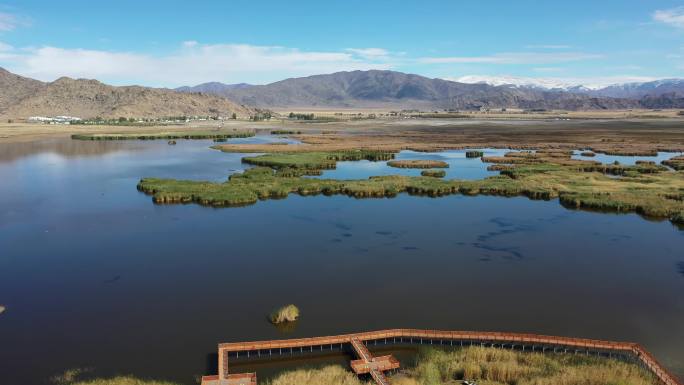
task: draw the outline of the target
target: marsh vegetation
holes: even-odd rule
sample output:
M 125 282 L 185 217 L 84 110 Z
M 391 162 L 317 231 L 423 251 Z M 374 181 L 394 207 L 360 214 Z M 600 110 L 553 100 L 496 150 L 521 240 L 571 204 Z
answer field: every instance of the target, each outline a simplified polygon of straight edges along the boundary
M 288 323 L 292 322 L 297 321 L 300 315 L 300 311 L 298 307 L 292 304 L 290 304 L 274 310 L 269 316 L 270 322 L 274 324 Z
M 684 170 L 684 156 L 678 156 L 667 160 L 662 161 L 662 164 L 670 167 L 676 170 Z
M 607 358 L 566 354 L 518 352 L 494 348 L 470 347 L 452 350 L 433 348 L 425 348 L 420 350 L 414 362 L 391 377 L 392 385 L 452 385 L 461 384 L 463 380 L 475 381 L 479 384 L 494 385 L 604 385 L 609 384 L 654 385 L 658 383 L 651 374 L 639 366 Z M 300 369 L 283 372 L 267 383 L 274 385 L 308 385 L 331 384 L 360 385 L 368 383 L 361 380 L 348 370 L 340 366 L 332 365 L 324 367 Z
M 421 171 L 421 176 L 432 177 L 438 178 L 442 178 L 446 176 L 446 172 L 444 170 L 428 169 L 429 170 L 425 170 Z
M 420 169 L 439 168 L 447 168 L 450 166 L 447 162 L 436 160 L 392 160 L 387 163 L 388 166 L 398 168 L 416 168 Z
M 472 380 L 490 385 L 597 385 L 613 384 L 652 385 L 657 383 L 650 373 L 636 365 L 605 358 L 566 354 L 516 352 L 493 348 L 470 347 L 451 351 L 429 348 L 420 351 L 415 366 L 409 369 L 405 375 L 407 380 L 394 381 L 398 384 L 444 385 L 461 383 L 462 380 Z
M 394 153 L 384 151 L 364 150 L 352 150 L 350 151 L 322 152 L 279 153 L 271 153 L 253 157 L 246 157 L 242 158 L 243 163 L 279 169 L 287 168 L 294 169 L 305 169 L 314 170 L 335 169 L 337 161 L 356 161 L 360 160 L 379 161 L 388 160 L 394 158 Z
M 231 176 L 228 181 L 223 183 L 151 178 L 143 178 L 138 185 L 139 190 L 152 195 L 155 203 L 197 203 L 213 206 L 236 206 L 254 204 L 260 199 L 283 198 L 292 193 L 303 195 L 342 194 L 358 198 L 377 197 L 392 197 L 403 192 L 434 197 L 453 194 L 476 195 L 525 196 L 534 199 L 558 199 L 565 207 L 622 212 L 635 212 L 649 217 L 667 219 L 679 224 L 684 216 L 684 201 L 672 198 L 681 196 L 684 189 L 684 179 L 681 174 L 656 164 L 606 165 L 593 161 L 571 159 L 567 153 L 509 153 L 501 157 L 485 157 L 482 161 L 505 165 L 500 175 L 478 180 L 442 180 L 434 177 L 380 176 L 362 180 L 339 180 L 306 178 L 292 170 L 317 170 L 335 167 L 335 161 L 349 159 L 373 159 L 393 156 L 384 152 L 356 151 L 357 152 L 268 154 L 250 158 L 244 158 L 246 162 L 269 167 L 258 167 Z
M 91 140 L 95 141 L 102 140 L 151 140 L 162 139 L 166 140 L 183 139 L 219 139 L 242 138 L 251 137 L 256 134 L 252 131 L 216 130 L 194 131 L 171 131 L 167 132 L 121 133 L 73 134 L 71 138 L 75 140 Z

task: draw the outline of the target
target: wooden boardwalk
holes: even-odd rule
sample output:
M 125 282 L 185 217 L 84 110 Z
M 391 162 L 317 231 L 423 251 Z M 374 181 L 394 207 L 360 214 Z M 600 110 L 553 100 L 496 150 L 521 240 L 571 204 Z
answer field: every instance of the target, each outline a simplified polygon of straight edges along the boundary
M 351 362 L 351 368 L 357 375 L 364 374 L 370 374 L 373 379 L 380 385 L 389 385 L 389 382 L 384 374 L 384 371 L 398 369 L 400 366 L 399 362 L 394 357 L 389 355 L 377 357 L 373 357 L 373 356 L 362 341 L 357 338 L 351 338 L 351 345 L 357 355 L 360 359 Z
M 250 373 L 237 375 L 229 373 L 229 358 L 271 357 L 281 355 L 323 351 L 351 347 L 359 359 L 351 362 L 352 370 L 358 374 L 368 373 L 379 385 L 390 385 L 383 372 L 400 367 L 398 361 L 392 356 L 373 357 L 365 345 L 374 344 L 428 344 L 460 346 L 476 345 L 544 352 L 554 352 L 578 354 L 588 354 L 627 359 L 639 364 L 651 372 L 664 385 L 684 385 L 657 361 L 651 354 L 638 344 L 632 343 L 514 333 L 450 331 L 407 329 L 393 329 L 370 332 L 320 337 L 249 342 L 224 343 L 218 344 L 218 376 L 203 376 L 202 385 L 256 385 L 256 374 Z

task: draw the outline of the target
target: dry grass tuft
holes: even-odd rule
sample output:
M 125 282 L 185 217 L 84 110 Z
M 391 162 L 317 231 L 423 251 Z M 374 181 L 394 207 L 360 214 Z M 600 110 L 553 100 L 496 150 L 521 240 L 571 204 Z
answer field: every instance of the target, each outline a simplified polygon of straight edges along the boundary
M 269 317 L 270 321 L 274 324 L 279 324 L 285 322 L 292 322 L 296 321 L 299 317 L 300 313 L 299 309 L 295 305 L 291 304 L 275 310 L 271 313 Z
M 302 369 L 284 372 L 269 382 L 268 385 L 369 385 L 359 380 L 357 376 L 348 370 L 339 366 L 327 366 L 319 369 Z
M 111 378 L 103 379 L 95 379 L 84 381 L 79 381 L 70 384 L 72 385 L 178 385 L 178 384 L 166 381 L 150 380 L 141 379 L 130 376 L 120 376 Z
M 524 353 L 491 348 L 472 347 L 453 351 L 429 349 L 422 351 L 418 358 L 416 367 L 410 371 L 410 377 L 415 378 L 420 385 L 437 385 L 454 384 L 461 380 L 476 380 L 479 384 L 496 385 L 604 385 L 608 384 L 623 385 L 653 385 L 657 382 L 650 374 L 638 366 L 603 358 L 558 354 Z

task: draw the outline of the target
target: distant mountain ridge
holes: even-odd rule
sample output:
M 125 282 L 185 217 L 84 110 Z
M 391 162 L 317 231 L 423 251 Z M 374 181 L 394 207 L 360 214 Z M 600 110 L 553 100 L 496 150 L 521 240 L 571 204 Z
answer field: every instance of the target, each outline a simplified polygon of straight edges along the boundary
M 327 107 L 358 108 L 386 107 L 393 108 L 452 109 L 505 108 L 577 110 L 643 108 L 639 100 L 619 97 L 608 97 L 586 93 L 579 90 L 548 89 L 528 86 L 493 85 L 482 83 L 464 83 L 441 79 L 433 79 L 421 76 L 392 71 L 371 70 L 367 71 L 354 71 L 287 79 L 266 85 L 209 87 L 204 85 L 179 89 L 180 91 L 197 90 L 229 98 L 242 104 L 263 108 Z M 677 101 L 667 100 L 664 104 L 680 106 Z M 651 99 L 651 105 L 660 103 Z
M 637 99 L 647 97 L 651 98 L 673 93 L 679 96 L 684 96 L 684 79 L 680 79 L 674 78 L 640 82 L 634 82 L 618 83 L 604 86 L 593 84 L 580 84 L 549 78 L 531 78 L 504 76 L 465 76 L 456 79 L 456 81 L 474 84 L 486 84 L 496 86 L 502 86 L 532 88 L 562 91 L 591 95 L 597 97 L 603 97 Z
M 135 118 L 177 116 L 211 116 L 215 115 L 230 116 L 234 113 L 243 117 L 251 115 L 253 110 L 216 95 L 183 93 L 168 89 L 151 88 L 138 86 L 127 86 L 117 87 L 104 84 L 96 80 L 63 78 L 47 83 L 13 74 L 0 67 L 0 116 L 7 118 L 27 118 L 31 116 L 52 116 L 65 115 L 83 118 L 93 118 L 99 116 L 105 118 L 130 117 Z
M 207 93 L 219 95 L 225 91 L 229 90 L 238 89 L 242 89 L 252 87 L 252 85 L 246 83 L 230 84 L 226 84 L 219 82 L 207 82 L 209 83 L 204 83 L 194 86 L 186 86 L 180 87 L 173 89 L 176 91 L 190 93 L 194 92 L 203 93 Z

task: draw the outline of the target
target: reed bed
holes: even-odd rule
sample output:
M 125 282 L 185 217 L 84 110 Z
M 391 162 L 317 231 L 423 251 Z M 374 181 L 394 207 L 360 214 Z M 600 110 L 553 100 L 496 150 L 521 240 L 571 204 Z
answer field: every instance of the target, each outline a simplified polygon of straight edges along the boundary
M 474 380 L 480 383 L 491 385 L 602 385 L 611 384 L 654 385 L 658 382 L 651 374 L 639 366 L 605 358 L 550 353 L 546 354 L 517 352 L 493 348 L 470 347 L 452 351 L 430 348 L 422 349 L 417 358 L 415 367 L 409 370 L 408 378 L 415 379 L 418 385 L 442 385 L 459 383 L 463 380 Z
M 487 171 L 497 171 L 510 170 L 514 168 L 514 166 L 509 164 L 505 164 L 500 163 L 496 164 L 492 164 L 487 166 Z
M 332 365 L 319 368 L 312 368 L 287 371 L 266 382 L 267 385 L 371 385 L 367 382 L 363 382 L 352 372 L 338 365 Z
M 649 372 L 637 365 L 606 358 L 566 354 L 518 352 L 494 348 L 472 347 L 450 350 L 428 347 L 420 350 L 414 364 L 391 377 L 391 382 L 395 385 L 452 385 L 461 384 L 463 380 L 475 381 L 479 384 L 488 385 L 657 385 L 657 379 Z M 350 371 L 340 366 L 332 365 L 318 368 L 307 368 L 283 372 L 266 384 L 273 385 L 358 385 L 366 384 Z
M 679 156 L 666 160 L 662 161 L 661 163 L 666 166 L 668 166 L 676 170 L 684 170 L 684 156 Z
M 533 199 L 558 199 L 564 207 L 615 212 L 635 212 L 650 218 L 668 219 L 676 224 L 684 224 L 684 200 L 678 199 L 684 190 L 684 179 L 679 172 L 671 171 L 662 166 L 650 164 L 629 165 L 603 165 L 597 162 L 569 160 L 564 158 L 504 157 L 509 161 L 514 159 L 521 162 L 513 165 L 506 164 L 499 175 L 479 180 L 445 180 L 433 177 L 379 176 L 363 180 L 338 180 L 305 178 L 301 176 L 319 172 L 319 168 L 310 169 L 292 166 L 291 158 L 278 164 L 283 168 L 256 167 L 239 174 L 232 175 L 227 182 L 221 183 L 150 178 L 143 178 L 138 185 L 139 190 L 152 195 L 154 203 L 194 203 L 219 207 L 239 206 L 253 204 L 259 200 L 285 198 L 290 194 L 309 195 L 345 195 L 358 198 L 372 198 L 393 197 L 401 193 L 434 197 L 456 194 L 471 195 L 523 196 Z M 340 153 L 339 158 L 345 159 L 350 154 Z M 362 153 L 355 153 L 354 157 L 367 156 Z M 619 175 L 618 179 L 607 175 Z
M 416 168 L 420 169 L 439 168 L 447 168 L 450 166 L 447 162 L 435 160 L 392 160 L 387 163 L 388 166 L 398 168 Z
M 109 140 L 155 140 L 162 139 L 166 140 L 183 139 L 223 139 L 253 137 L 256 134 L 252 131 L 217 131 L 189 131 L 169 132 L 147 133 L 121 133 L 99 134 L 75 134 L 70 137 L 74 140 L 90 140 L 94 141 Z
M 289 135 L 300 134 L 303 132 L 296 130 L 271 130 L 271 135 Z
M 446 176 L 446 172 L 443 170 L 431 169 L 427 169 L 429 170 L 425 170 L 421 171 L 421 176 L 438 178 L 442 178 Z
M 274 310 L 269 316 L 269 320 L 274 324 L 278 324 L 297 321 L 300 315 L 300 311 L 298 307 L 292 304 L 290 304 Z
M 584 151 L 586 152 L 581 152 L 581 156 L 588 157 L 595 157 L 596 155 L 596 153 L 589 151 Z
M 130 376 L 116 376 L 118 377 L 106 378 L 99 378 L 87 380 L 81 380 L 74 382 L 69 382 L 68 385 L 180 385 L 172 382 L 157 380 L 152 380 L 142 379 Z
M 315 170 L 334 169 L 338 161 L 357 161 L 361 160 L 378 161 L 382 161 L 391 159 L 395 156 L 392 152 L 368 150 L 357 150 L 355 151 L 319 152 L 291 153 L 268 153 L 263 155 L 242 158 L 242 162 L 245 163 L 265 167 L 269 167 L 277 169 L 286 168 Z
M 467 152 L 465 154 L 466 158 L 479 158 L 485 155 L 483 151 L 469 150 L 471 151 L 465 151 Z

